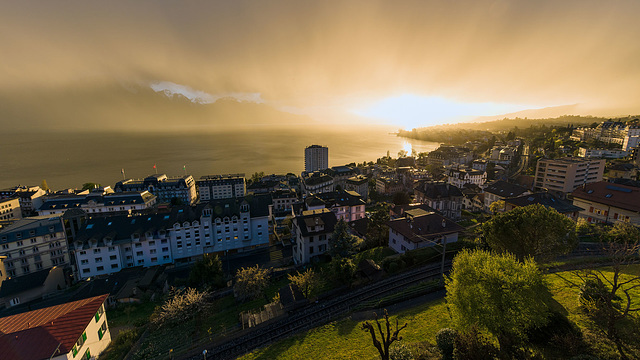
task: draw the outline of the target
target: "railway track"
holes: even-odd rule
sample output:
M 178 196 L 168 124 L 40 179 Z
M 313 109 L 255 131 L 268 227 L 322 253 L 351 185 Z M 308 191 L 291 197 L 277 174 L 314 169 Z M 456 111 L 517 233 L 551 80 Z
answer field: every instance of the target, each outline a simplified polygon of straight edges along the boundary
M 361 302 L 395 293 L 409 286 L 425 281 L 441 277 L 441 264 L 427 266 L 397 275 L 360 288 L 322 303 L 311 304 L 286 318 L 275 323 L 257 327 L 248 333 L 230 341 L 214 346 L 206 347 L 207 358 L 222 359 L 231 359 L 299 332 L 319 326 L 349 312 L 351 308 Z M 186 360 L 192 360 L 203 359 L 202 355 L 198 353 L 182 358 Z M 450 269 L 451 263 L 446 263 L 446 269 Z M 206 348 L 201 348 L 200 353 Z

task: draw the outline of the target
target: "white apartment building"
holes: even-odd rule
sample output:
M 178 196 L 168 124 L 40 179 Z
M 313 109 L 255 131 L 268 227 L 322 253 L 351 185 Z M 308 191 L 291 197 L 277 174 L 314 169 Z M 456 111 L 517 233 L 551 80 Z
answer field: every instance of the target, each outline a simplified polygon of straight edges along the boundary
M 8 198 L 6 199 L 0 199 L 0 222 L 18 220 L 22 218 L 22 214 L 20 206 L 19 199 L 17 198 Z
M 305 172 L 312 172 L 329 168 L 328 161 L 328 147 L 317 145 L 311 145 L 305 149 Z
M 41 216 L 22 219 L 0 230 L 0 256 L 6 256 L 4 262 L 8 276 L 17 277 L 29 274 L 35 271 L 51 268 L 55 266 L 63 267 L 69 263 L 67 239 L 60 216 Z
M 138 192 L 124 192 L 104 194 L 100 193 L 90 193 L 86 195 L 59 195 L 48 197 L 43 202 L 37 212 L 41 215 L 59 215 L 63 214 L 70 209 L 80 209 L 84 211 L 89 215 L 98 214 L 134 214 L 155 207 L 157 203 L 157 197 L 146 190 Z
M 585 158 L 597 158 L 614 159 L 623 158 L 629 155 L 628 151 L 620 150 L 596 149 L 581 148 L 579 150 L 578 157 Z
M 154 174 L 142 179 L 129 179 L 117 182 L 114 188 L 116 192 L 137 192 L 148 191 L 152 194 L 157 196 L 159 203 L 171 203 L 172 201 L 179 200 L 184 204 L 190 205 L 197 202 L 197 191 L 194 179 L 191 175 L 187 175 L 175 177 L 169 177 L 165 174 Z
M 246 194 L 246 187 L 245 174 L 226 174 L 224 175 L 206 175 L 201 177 L 196 183 L 198 189 L 200 202 L 223 199 L 232 198 L 243 198 Z
M 475 170 L 471 169 L 461 168 L 450 168 L 447 173 L 448 178 L 447 181 L 448 183 L 457 187 L 462 188 L 466 184 L 473 184 L 478 186 L 483 187 L 487 179 L 487 175 L 486 171 Z

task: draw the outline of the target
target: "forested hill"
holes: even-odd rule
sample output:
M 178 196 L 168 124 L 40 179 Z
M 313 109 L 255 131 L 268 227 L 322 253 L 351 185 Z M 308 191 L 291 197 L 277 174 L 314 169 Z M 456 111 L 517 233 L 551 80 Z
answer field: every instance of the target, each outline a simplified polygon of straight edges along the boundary
M 627 121 L 638 117 L 611 118 L 588 116 L 566 115 L 561 117 L 551 118 L 534 119 L 526 118 L 507 118 L 499 120 L 484 122 L 476 122 L 449 124 L 415 129 L 410 131 L 400 130 L 397 135 L 399 136 L 428 141 L 452 143 L 462 143 L 487 136 L 491 136 L 494 133 L 504 131 L 510 131 L 514 129 L 525 129 L 534 126 L 544 126 L 548 127 L 555 126 L 587 126 L 609 120 L 614 120 Z

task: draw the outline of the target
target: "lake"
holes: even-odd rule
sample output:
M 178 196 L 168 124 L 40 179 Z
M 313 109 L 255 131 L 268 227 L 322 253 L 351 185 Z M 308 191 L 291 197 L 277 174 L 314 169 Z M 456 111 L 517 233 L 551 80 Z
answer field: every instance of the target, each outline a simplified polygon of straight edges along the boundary
M 329 166 L 342 165 L 353 162 L 373 161 L 389 152 L 394 158 L 400 150 L 423 152 L 434 150 L 439 144 L 398 137 L 388 129 L 372 128 L 363 128 L 357 129 L 327 129 L 323 130 L 299 128 L 276 129 L 266 128 L 239 131 L 170 133 L 164 132 L 134 132 L 128 133 L 106 132 L 37 132 L 5 133 L 0 135 L 0 189 L 18 185 L 39 185 L 45 178 L 50 189 L 79 188 L 86 182 L 94 182 L 112 186 L 122 178 L 121 169 L 125 168 L 126 178 L 142 178 L 155 172 L 152 165 L 156 164 L 158 172 L 173 176 L 184 174 L 183 165 L 194 178 L 209 174 L 245 173 L 248 177 L 255 172 L 262 171 L 266 174 L 291 172 L 299 175 L 304 169 L 304 147 L 314 144 L 329 146 Z

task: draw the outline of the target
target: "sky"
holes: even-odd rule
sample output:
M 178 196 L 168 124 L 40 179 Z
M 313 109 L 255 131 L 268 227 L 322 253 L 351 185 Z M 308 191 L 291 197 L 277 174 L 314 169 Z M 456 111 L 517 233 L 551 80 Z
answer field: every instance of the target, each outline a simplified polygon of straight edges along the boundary
M 406 128 L 471 119 L 475 116 L 498 115 L 523 110 L 577 104 L 576 111 L 584 115 L 624 115 L 640 112 L 640 27 L 635 25 L 640 3 L 636 0 L 617 1 L 573 0 L 467 0 L 447 1 L 329 0 L 317 1 L 293 0 L 247 1 L 194 0 L 78 1 L 24 0 L 0 3 L 0 126 L 17 122 L 19 109 L 1 113 L 2 107 L 37 107 L 38 98 L 54 99 L 57 94 L 97 94 L 109 102 L 102 89 L 149 89 L 166 95 L 181 94 L 196 104 L 213 104 L 225 97 L 267 106 L 281 111 L 327 121 L 368 121 Z M 66 107 L 51 122 L 63 127 L 75 113 Z M 31 116 L 47 117 L 45 109 Z

